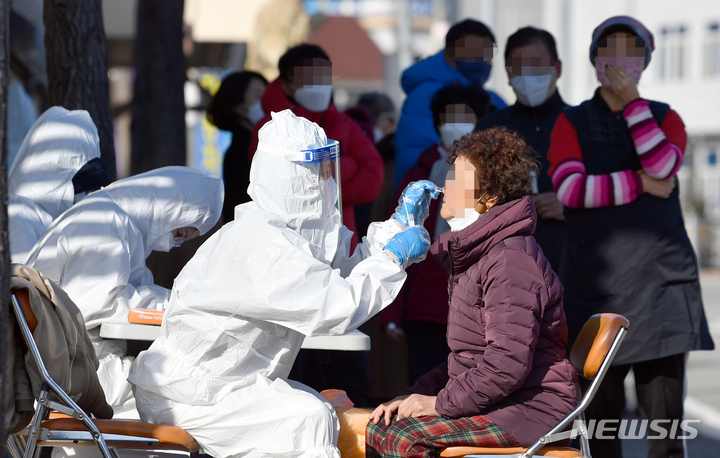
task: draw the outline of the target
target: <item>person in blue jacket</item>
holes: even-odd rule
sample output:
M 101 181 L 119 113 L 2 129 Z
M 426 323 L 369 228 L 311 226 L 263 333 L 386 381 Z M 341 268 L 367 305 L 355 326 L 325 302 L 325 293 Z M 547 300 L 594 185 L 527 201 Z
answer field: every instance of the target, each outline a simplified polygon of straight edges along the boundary
M 407 97 L 403 105 L 395 137 L 395 154 L 396 158 L 394 181 L 396 187 L 410 168 L 416 164 L 419 154 L 431 145 L 438 143 L 440 139 L 434 125 L 430 102 L 437 91 L 443 87 L 451 84 L 468 85 L 474 84 L 483 86 L 489 77 L 492 66 L 491 61 L 497 48 L 494 36 L 488 27 L 478 21 L 467 19 L 452 26 L 446 35 L 446 45 L 444 50 L 413 65 L 403 72 L 401 82 Z M 491 98 L 491 105 L 496 109 L 505 108 L 506 104 L 498 95 L 491 91 L 487 91 Z

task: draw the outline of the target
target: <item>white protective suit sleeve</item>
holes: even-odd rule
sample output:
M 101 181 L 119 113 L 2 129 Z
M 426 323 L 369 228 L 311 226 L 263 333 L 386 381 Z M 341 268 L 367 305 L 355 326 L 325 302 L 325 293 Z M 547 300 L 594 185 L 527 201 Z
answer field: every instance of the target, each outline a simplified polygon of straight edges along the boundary
M 83 314 L 87 329 L 91 329 L 106 321 L 127 322 L 129 308 L 165 309 L 169 298 L 170 290 L 153 284 L 153 278 L 145 264 L 143 238 L 139 231 L 120 213 L 107 210 L 115 205 L 101 202 L 86 206 L 84 202 L 75 206 L 62 220 L 58 220 L 38 243 L 28 259 L 28 263 L 39 270 L 62 287 L 78 306 Z
M 405 230 L 391 219 L 383 222 L 374 222 L 368 227 L 367 236 L 363 238 L 362 242 L 357 245 L 355 250 L 350 257 L 348 256 L 351 244 L 352 232 L 343 225 L 339 234 L 338 249 L 332 263 L 332 267 L 340 270 L 342 277 L 347 277 L 355 266 L 360 262 L 369 256 L 380 253 L 392 237 Z
M 79 306 L 85 319 L 87 329 L 91 329 L 106 321 L 127 322 L 129 309 L 133 308 L 144 309 L 164 310 L 169 299 L 170 290 L 154 284 L 152 275 L 144 264 L 144 252 L 133 254 L 127 240 L 116 239 L 100 243 L 91 248 L 84 246 L 71 248 L 65 242 L 62 250 L 58 250 L 60 256 L 66 257 L 61 275 L 61 285 Z M 94 266 L 92 276 L 93 281 L 88 281 L 87 265 Z M 131 281 L 139 275 L 139 280 Z M 143 263 L 138 267 L 138 261 Z
M 176 280 L 179 299 L 199 310 L 215 313 L 219 310 L 248 319 L 269 322 L 292 329 L 305 335 L 342 335 L 354 330 L 393 301 L 406 278 L 403 268 L 389 255 L 382 251 L 383 241 L 392 237 L 394 223 L 389 221 L 371 226 L 368 241 L 348 259 L 338 260 L 346 268 L 354 265 L 347 275 L 314 257 L 307 241 L 294 231 L 258 221 L 248 211 L 242 218 L 229 225 L 206 242 Z M 256 232 L 256 238 L 248 244 L 247 235 L 250 229 L 264 226 L 267 230 Z M 195 284 L 196 279 L 203 279 L 201 286 Z

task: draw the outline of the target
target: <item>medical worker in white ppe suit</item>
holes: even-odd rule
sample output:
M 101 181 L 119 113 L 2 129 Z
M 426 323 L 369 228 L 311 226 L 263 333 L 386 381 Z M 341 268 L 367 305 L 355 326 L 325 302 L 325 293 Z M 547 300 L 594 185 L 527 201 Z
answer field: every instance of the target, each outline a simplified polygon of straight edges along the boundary
M 8 175 L 8 216 L 11 262 L 23 263 L 39 238 L 56 218 L 87 194 L 109 184 L 110 177 L 100 157 L 99 138 L 97 129 L 88 112 L 83 110 L 70 111 L 58 106 L 49 109 L 36 120 L 21 145 Z
M 168 302 L 170 290 L 154 284 L 152 274 L 144 262 L 152 251 L 167 251 L 187 240 L 209 231 L 219 219 L 223 201 L 223 182 L 197 170 L 185 167 L 165 167 L 115 182 L 87 197 L 58 218 L 41 237 L 29 255 L 27 264 L 39 270 L 65 290 L 81 311 L 100 363 L 98 374 L 108 402 L 113 407 L 116 418 L 137 418 L 130 384 L 126 381 L 132 359 L 126 356 L 124 341 L 106 340 L 99 337 L 100 324 L 107 322 L 127 323 L 129 308 L 163 310 Z
M 352 331 L 393 301 L 406 277 L 404 267 L 425 257 L 430 241 L 423 226 L 404 227 L 394 219 L 372 225 L 352 256 L 348 256 L 351 234 L 341 223 L 336 204 L 338 187 L 332 174 L 337 146 L 318 125 L 285 110 L 276 114 L 259 130 L 259 145 L 251 166 L 249 193 L 253 201 L 236 207 L 234 221 L 227 224 L 203 244 L 176 279 L 159 338 L 135 360 L 129 380 L 133 385 L 142 420 L 182 427 L 193 435 L 205 453 L 218 457 L 248 456 L 317 457 L 340 457 L 336 447 L 339 424 L 333 408 L 310 388 L 286 378 L 306 335 L 341 335 Z M 422 213 L 438 190 L 429 182 L 414 185 L 432 187 L 404 207 L 411 213 Z M 407 212 L 400 219 L 407 220 Z

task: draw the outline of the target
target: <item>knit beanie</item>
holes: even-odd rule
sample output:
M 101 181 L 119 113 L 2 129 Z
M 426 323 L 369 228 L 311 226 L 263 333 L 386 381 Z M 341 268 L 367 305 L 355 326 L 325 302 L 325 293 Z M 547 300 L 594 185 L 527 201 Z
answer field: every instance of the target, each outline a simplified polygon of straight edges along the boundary
M 643 40 L 645 44 L 645 68 L 649 63 L 651 58 L 651 54 L 654 49 L 654 38 L 652 33 L 639 21 L 629 16 L 616 16 L 608 19 L 595 28 L 592 35 L 592 43 L 590 47 L 589 55 L 591 63 L 594 63 L 594 55 L 600 39 L 614 32 L 623 30 L 632 33 Z

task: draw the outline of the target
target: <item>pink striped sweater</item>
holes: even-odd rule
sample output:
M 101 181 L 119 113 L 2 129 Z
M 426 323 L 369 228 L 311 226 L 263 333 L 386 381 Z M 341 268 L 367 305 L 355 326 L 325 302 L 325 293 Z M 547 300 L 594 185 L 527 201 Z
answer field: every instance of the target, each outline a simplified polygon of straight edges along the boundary
M 675 111 L 670 110 L 659 127 L 650 110 L 648 100 L 636 99 L 624 108 L 623 115 L 627 123 L 642 166 L 642 171 L 626 170 L 604 175 L 587 175 L 577 135 L 572 125 L 563 113 L 559 116 L 552 132 L 548 158 L 551 164 L 549 172 L 560 201 L 569 208 L 593 208 L 631 203 L 644 191 L 639 173 L 646 173 L 655 179 L 666 179 L 675 175 L 681 166 L 687 138 L 683 122 Z

